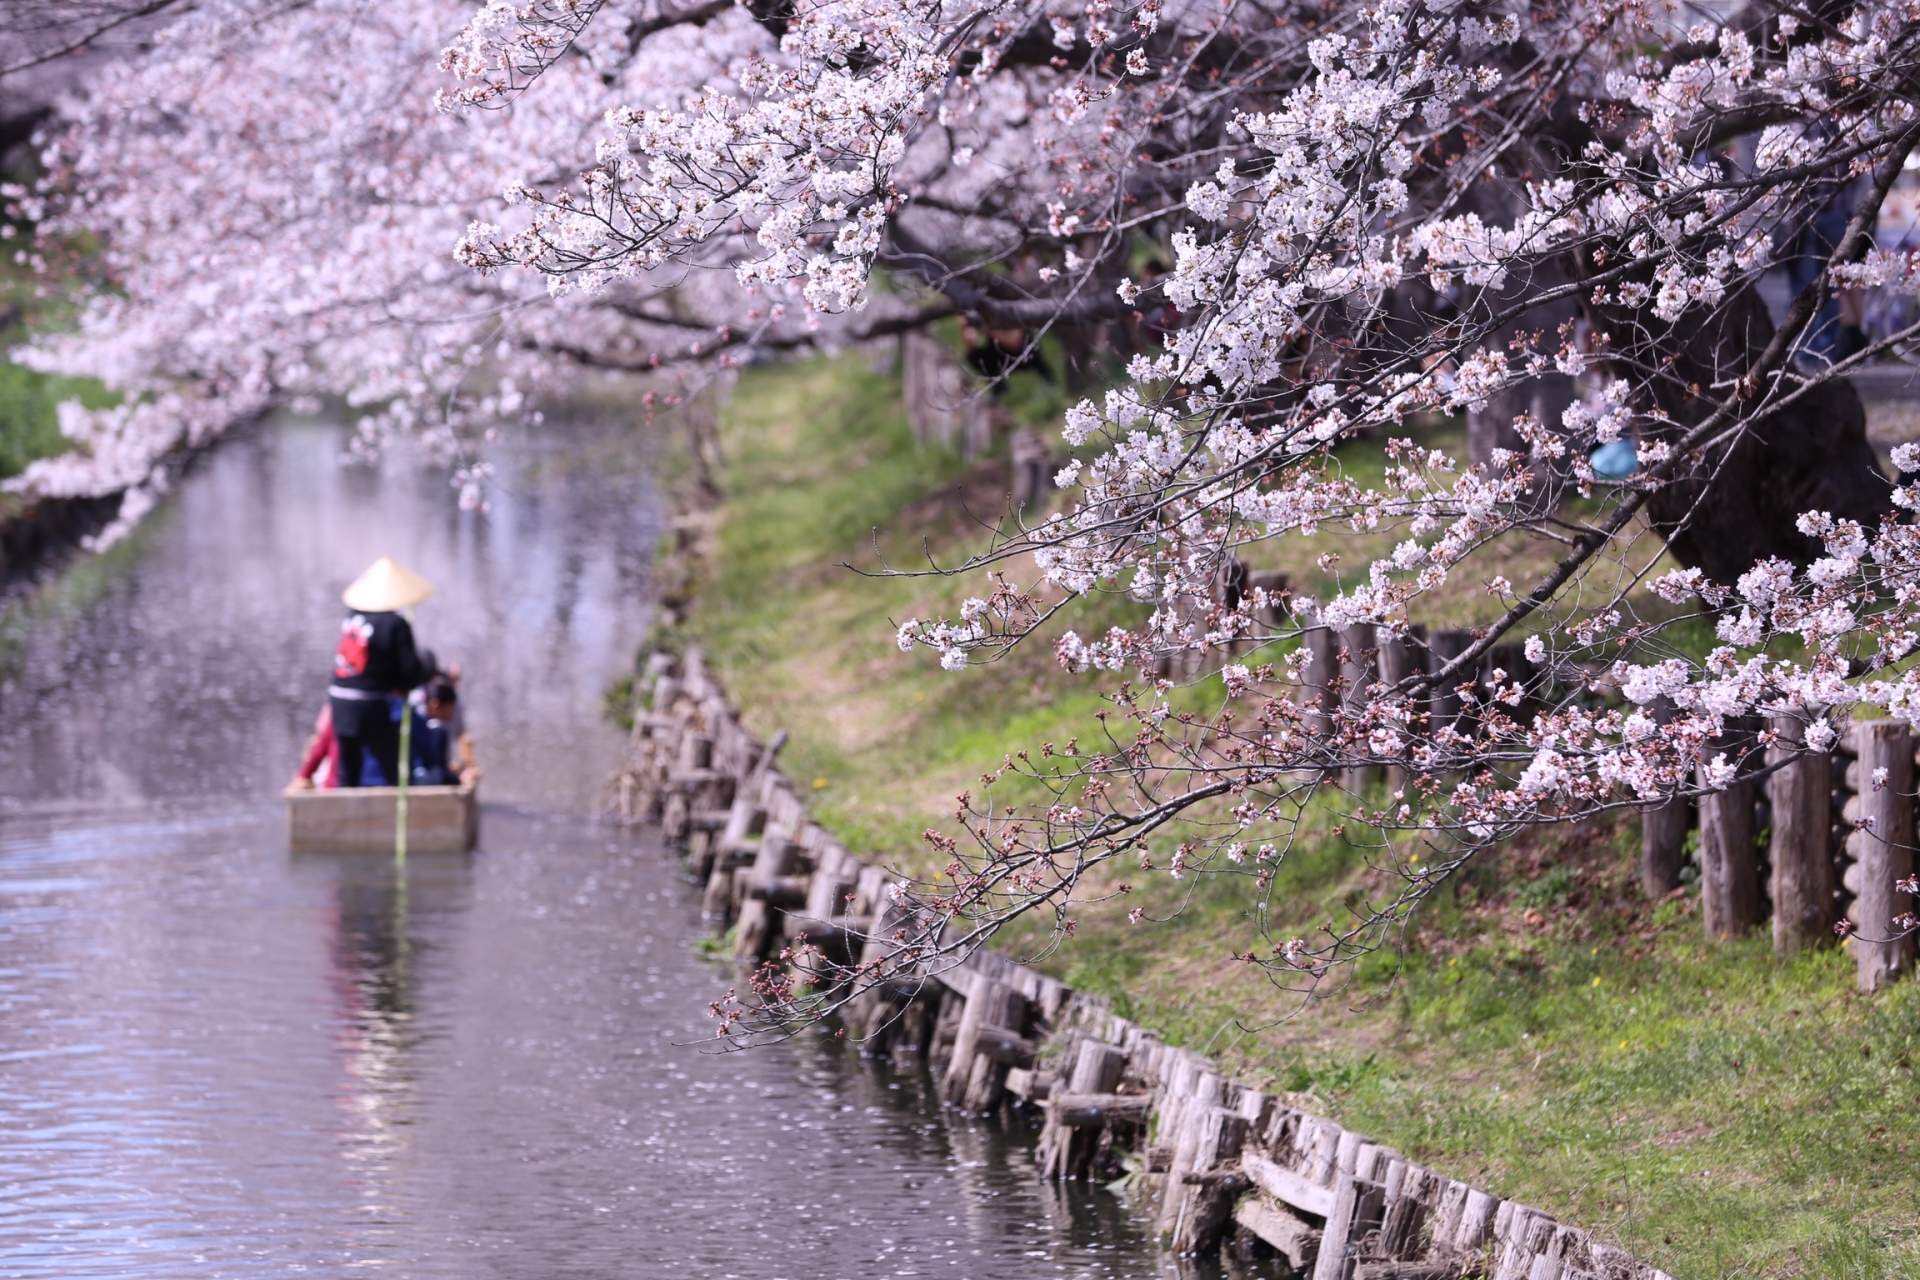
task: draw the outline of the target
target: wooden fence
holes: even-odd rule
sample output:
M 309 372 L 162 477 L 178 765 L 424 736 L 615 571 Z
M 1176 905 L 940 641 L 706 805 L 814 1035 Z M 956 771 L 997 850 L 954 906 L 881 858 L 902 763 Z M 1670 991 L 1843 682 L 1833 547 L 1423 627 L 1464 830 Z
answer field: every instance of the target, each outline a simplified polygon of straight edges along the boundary
M 1698 799 L 1695 818 L 1684 799 L 1649 810 L 1643 824 L 1643 878 L 1651 896 L 1667 894 L 1679 886 L 1680 854 L 1690 822 L 1697 819 L 1701 900 L 1706 933 L 1716 941 L 1742 935 L 1770 921 L 1775 948 L 1782 956 L 1835 941 L 1837 922 L 1845 920 L 1861 990 L 1873 991 L 1913 970 L 1914 943 L 1899 919 L 1911 910 L 1911 898 L 1897 887 L 1912 875 L 1916 833 L 1914 795 L 1916 739 L 1906 725 L 1886 720 L 1855 722 L 1828 753 L 1806 751 L 1801 720 L 1779 715 L 1766 721 L 1737 724 L 1710 749 L 1736 759 L 1744 751 L 1749 764 L 1731 786 Z M 1774 736 L 1764 752 L 1758 749 L 1763 730 Z
M 1444 1176 L 1330 1121 L 1224 1076 L 1211 1061 L 1114 1014 L 1107 1002 L 984 950 L 953 967 L 863 991 L 841 1015 L 867 1052 L 928 1063 L 948 1104 L 981 1115 L 1009 1105 L 1037 1107 L 1045 1118 L 1037 1156 L 1045 1178 L 1065 1180 L 1127 1176 L 1136 1200 L 1174 1252 L 1213 1252 L 1229 1237 L 1264 1243 L 1313 1280 L 1667 1280 L 1663 1273 L 1540 1211 Z M 655 654 L 644 668 L 652 708 L 636 719 L 627 760 L 610 783 L 603 807 L 622 822 L 657 822 L 705 884 L 705 908 L 716 926 L 733 925 L 736 957 L 751 964 L 799 937 L 843 959 L 874 958 L 892 924 L 894 877 L 859 860 L 808 815 L 797 790 L 775 767 L 784 734 L 764 744 L 746 731 L 696 652 L 683 663 Z
M 1659 901 L 1682 888 L 1688 832 L 1697 825 L 1698 881 L 1705 932 L 1715 942 L 1738 937 L 1770 922 L 1776 951 L 1783 956 L 1835 942 L 1843 919 L 1861 990 L 1873 991 L 1913 970 L 1916 946 L 1903 921 L 1916 902 L 1897 886 L 1913 875 L 1920 836 L 1915 813 L 1916 739 L 1907 726 L 1889 721 L 1858 722 L 1827 752 L 1806 751 L 1803 717 L 1782 715 L 1736 723 L 1706 752 L 1748 761 L 1737 781 L 1720 792 L 1648 806 L 1642 816 L 1642 884 L 1649 898 Z M 1437 669 L 1464 652 L 1476 637 L 1467 629 L 1428 630 L 1417 623 L 1401 636 L 1385 636 L 1369 623 L 1337 629 L 1304 625 L 1300 633 L 1308 656 L 1298 693 L 1315 734 L 1328 734 L 1333 711 L 1365 700 L 1369 687 Z M 1190 675 L 1262 642 L 1285 626 L 1286 578 L 1227 561 L 1208 600 L 1187 602 L 1189 613 L 1237 608 L 1255 586 L 1283 602 L 1254 612 L 1251 635 L 1164 665 L 1163 674 Z M 1427 691 L 1428 732 L 1456 723 L 1463 712 L 1460 688 L 1472 685 L 1483 706 L 1497 685 L 1534 689 L 1537 673 L 1518 644 L 1492 645 L 1467 679 Z M 1339 782 L 1356 793 L 1384 771 L 1379 767 L 1344 769 Z M 1531 697 L 1500 709 L 1525 726 L 1536 708 Z M 1385 766 L 1389 787 L 1405 786 L 1405 769 Z M 1650 709 L 1657 721 L 1671 718 L 1673 707 L 1657 704 Z

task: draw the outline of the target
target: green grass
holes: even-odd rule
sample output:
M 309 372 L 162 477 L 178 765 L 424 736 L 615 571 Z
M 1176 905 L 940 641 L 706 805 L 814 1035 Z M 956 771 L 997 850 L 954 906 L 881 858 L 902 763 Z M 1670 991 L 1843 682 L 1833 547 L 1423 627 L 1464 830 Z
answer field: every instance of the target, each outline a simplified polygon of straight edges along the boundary
M 0 480 L 20 474 L 32 461 L 57 454 L 68 448 L 68 442 L 59 431 L 56 407 L 63 400 L 78 399 L 94 408 L 113 402 L 96 382 L 55 377 L 30 370 L 0 359 Z
M 976 583 L 937 577 L 872 577 L 884 566 L 926 568 L 923 532 L 947 549 L 980 531 L 975 519 L 996 517 L 1000 463 L 969 469 L 953 453 L 919 448 L 904 421 L 897 379 L 868 373 L 856 360 L 757 369 L 744 376 L 722 422 L 723 486 L 728 494 L 711 580 L 703 583 L 688 629 L 725 674 L 731 694 L 763 732 L 787 727 L 794 737 L 782 762 L 794 777 L 813 784 L 815 809 L 858 854 L 917 862 L 921 831 L 1005 744 L 1066 735 L 1098 706 L 1092 682 L 1051 679 L 1039 654 L 959 677 L 888 643 L 896 622 L 948 608 Z
M 1048 967 L 1083 989 L 1107 992 L 1128 1015 L 1433 1166 L 1589 1227 L 1684 1280 L 1735 1276 L 1920 1277 L 1920 989 L 1909 983 L 1870 999 L 1853 992 L 1851 959 L 1839 949 L 1777 964 L 1764 937 L 1708 948 L 1693 899 L 1648 903 L 1636 884 L 1637 823 L 1605 821 L 1539 832 L 1479 860 L 1422 910 L 1402 949 L 1376 953 L 1352 969 L 1347 989 L 1307 1008 L 1231 955 L 1256 944 L 1244 882 L 1146 877 L 1126 902 L 1174 919 L 1129 926 L 1118 909 L 1090 908 Z M 916 448 L 901 415 L 897 382 L 846 360 L 758 369 L 744 376 L 723 421 L 725 503 L 716 559 L 688 624 L 757 731 L 791 730 L 786 767 L 812 790 L 815 812 L 863 856 L 925 870 L 920 830 L 952 822 L 952 798 L 1008 752 L 1090 731 L 1100 683 L 1061 675 L 1040 649 L 958 677 L 893 648 L 891 624 L 978 591 L 971 580 L 864 578 L 837 563 L 914 565 L 981 544 L 1001 486 L 995 468 Z M 1387 882 L 1316 817 L 1276 880 L 1274 929 L 1305 929 Z M 1309 564 L 1318 552 L 1277 546 L 1274 554 Z M 1357 450 L 1342 465 L 1370 465 Z
M 0 251 L 0 481 L 17 475 L 35 460 L 63 453 L 70 445 L 58 427 L 57 405 L 72 398 L 94 409 L 117 403 L 119 398 L 93 379 L 64 378 L 40 373 L 11 362 L 7 357 L 9 349 L 28 340 L 30 335 L 69 328 L 75 323 L 80 282 L 77 278 L 59 278 L 50 283 L 28 268 L 13 262 L 11 248 L 22 239 L 0 240 L 7 248 Z

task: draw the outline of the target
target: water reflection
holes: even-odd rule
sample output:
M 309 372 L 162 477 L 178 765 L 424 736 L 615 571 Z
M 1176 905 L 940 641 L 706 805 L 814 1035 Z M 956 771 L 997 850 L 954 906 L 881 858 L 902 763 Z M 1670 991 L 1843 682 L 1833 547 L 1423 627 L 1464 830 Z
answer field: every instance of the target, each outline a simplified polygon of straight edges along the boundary
M 618 743 L 598 721 L 599 692 L 642 636 L 653 524 L 642 502 L 645 459 L 624 431 L 587 426 L 559 444 L 516 455 L 487 515 L 455 511 L 441 475 L 396 465 L 375 473 L 338 469 L 339 433 L 323 426 L 283 426 L 223 450 L 200 469 L 132 549 L 83 570 L 9 621 L 0 722 L 0 1273 L 38 1276 L 276 1276 L 370 1268 L 408 1277 L 1138 1277 L 1168 1273 L 1117 1199 L 1097 1189 L 1040 1187 L 1027 1152 L 1032 1138 L 940 1113 L 923 1078 L 860 1060 L 834 1041 L 807 1039 L 768 1052 L 717 1057 L 688 1047 L 710 1034 L 702 1009 L 729 976 L 698 954 L 697 898 L 659 849 L 595 829 L 580 817 Z M 289 856 L 274 802 L 317 704 L 343 584 L 383 551 L 419 568 L 442 589 L 419 613 L 423 639 L 469 666 L 468 714 L 487 764 L 481 847 L 474 855 L 414 855 L 403 878 L 385 857 Z

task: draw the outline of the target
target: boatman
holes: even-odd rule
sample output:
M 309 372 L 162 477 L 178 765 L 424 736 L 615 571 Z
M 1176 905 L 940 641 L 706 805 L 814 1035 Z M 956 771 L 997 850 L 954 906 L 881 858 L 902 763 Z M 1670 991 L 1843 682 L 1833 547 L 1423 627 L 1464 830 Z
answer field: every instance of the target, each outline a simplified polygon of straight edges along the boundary
M 384 555 L 346 589 L 342 599 L 350 611 L 343 623 L 328 692 L 334 732 L 339 745 L 340 786 L 374 785 L 376 767 L 378 783 L 393 785 L 399 781 L 399 727 L 388 698 L 401 697 L 433 675 L 418 653 L 409 621 L 400 613 L 430 597 L 432 585 Z

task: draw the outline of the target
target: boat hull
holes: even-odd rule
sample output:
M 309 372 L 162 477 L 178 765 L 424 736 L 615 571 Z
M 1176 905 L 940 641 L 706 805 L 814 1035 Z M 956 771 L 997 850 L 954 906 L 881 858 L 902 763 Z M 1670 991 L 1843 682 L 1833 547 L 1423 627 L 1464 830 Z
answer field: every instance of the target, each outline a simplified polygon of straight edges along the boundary
M 378 852 L 394 849 L 399 789 L 394 787 L 315 789 L 290 788 L 283 793 L 287 804 L 289 847 L 296 851 Z M 417 786 L 408 789 L 408 849 L 413 852 L 456 852 L 474 849 L 478 832 L 477 785 Z

